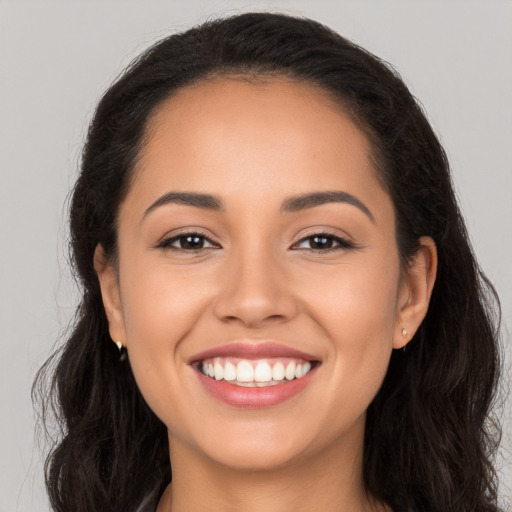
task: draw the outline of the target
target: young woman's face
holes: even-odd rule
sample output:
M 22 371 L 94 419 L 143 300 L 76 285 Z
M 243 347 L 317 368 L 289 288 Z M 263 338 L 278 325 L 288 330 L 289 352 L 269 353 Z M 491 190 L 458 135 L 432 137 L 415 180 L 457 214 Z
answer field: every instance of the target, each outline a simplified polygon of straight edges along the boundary
M 118 268 L 99 272 L 112 336 L 126 345 L 135 378 L 147 403 L 169 429 L 171 454 L 186 451 L 227 466 L 239 468 L 276 468 L 293 461 L 361 452 L 366 410 L 385 377 L 392 349 L 405 343 L 402 328 L 412 333 L 417 326 L 406 314 L 412 298 L 409 278 L 401 278 L 392 201 L 380 185 L 371 164 L 369 141 L 342 110 L 313 86 L 274 79 L 259 83 L 224 79 L 187 87 L 163 104 L 152 118 L 131 188 L 120 208 L 118 227 L 119 255 Z

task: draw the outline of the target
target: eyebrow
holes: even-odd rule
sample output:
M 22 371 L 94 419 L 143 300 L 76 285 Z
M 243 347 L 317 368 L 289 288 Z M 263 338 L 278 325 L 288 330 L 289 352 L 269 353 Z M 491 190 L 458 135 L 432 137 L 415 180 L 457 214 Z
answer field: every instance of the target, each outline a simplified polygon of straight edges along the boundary
M 373 222 L 375 222 L 374 217 L 368 207 L 363 202 L 353 195 L 347 192 L 341 191 L 323 191 L 321 192 L 313 192 L 291 197 L 285 200 L 281 207 L 281 212 L 286 213 L 295 212 L 319 206 L 328 203 L 344 203 L 349 204 L 358 208 Z
M 292 213 L 315 207 L 329 203 L 342 203 L 349 204 L 358 208 L 373 222 L 375 222 L 374 217 L 369 209 L 363 202 L 353 195 L 347 192 L 341 191 L 318 191 L 320 192 L 307 193 L 287 198 L 282 204 L 280 210 L 281 213 Z M 152 211 L 161 206 L 169 204 L 178 204 L 190 206 L 213 211 L 221 212 L 225 211 L 224 203 L 221 198 L 215 195 L 191 192 L 169 192 L 160 197 L 145 210 L 143 217 L 144 218 Z
M 143 215 L 143 218 L 147 216 L 153 210 L 161 206 L 169 204 L 181 204 L 214 211 L 224 211 L 223 200 L 217 196 L 208 194 L 188 192 L 169 192 L 159 198 L 146 209 Z

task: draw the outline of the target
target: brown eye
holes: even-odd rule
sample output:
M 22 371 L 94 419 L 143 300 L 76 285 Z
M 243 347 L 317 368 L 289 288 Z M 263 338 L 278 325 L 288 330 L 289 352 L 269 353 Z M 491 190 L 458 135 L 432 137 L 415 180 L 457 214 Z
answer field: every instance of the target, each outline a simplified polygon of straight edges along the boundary
M 208 249 L 214 247 L 219 247 L 204 235 L 200 233 L 182 233 L 182 234 L 162 240 L 158 246 L 160 248 L 182 251 L 196 251 L 204 249 Z
M 332 248 L 334 241 L 332 237 L 330 237 L 323 235 L 316 235 L 312 237 L 311 236 L 311 240 L 310 244 L 312 249 L 321 249 Z
M 349 249 L 355 247 L 352 243 L 345 239 L 328 233 L 319 233 L 306 237 L 299 241 L 297 245 L 299 249 L 307 249 L 319 252 L 326 252 L 333 250 Z M 306 244 L 310 247 L 305 246 Z
M 185 249 L 198 249 L 203 248 L 205 238 L 197 235 L 186 235 L 178 237 L 179 244 L 180 248 Z

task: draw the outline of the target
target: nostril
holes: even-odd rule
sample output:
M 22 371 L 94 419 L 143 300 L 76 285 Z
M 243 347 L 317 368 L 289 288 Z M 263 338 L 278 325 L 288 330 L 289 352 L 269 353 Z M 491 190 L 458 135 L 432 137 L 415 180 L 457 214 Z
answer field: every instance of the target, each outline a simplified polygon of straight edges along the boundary
M 293 296 L 289 294 L 284 283 L 280 284 L 275 283 L 269 286 L 264 278 L 259 281 L 252 278 L 249 283 L 241 277 L 233 288 L 224 289 L 213 305 L 213 312 L 218 319 L 225 323 L 240 322 L 244 327 L 257 328 L 270 323 L 275 324 L 293 319 L 297 314 L 299 309 Z

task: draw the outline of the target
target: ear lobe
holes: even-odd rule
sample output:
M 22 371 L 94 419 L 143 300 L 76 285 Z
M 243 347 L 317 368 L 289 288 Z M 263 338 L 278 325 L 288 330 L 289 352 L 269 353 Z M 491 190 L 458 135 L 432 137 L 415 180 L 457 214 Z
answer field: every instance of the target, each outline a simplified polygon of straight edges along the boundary
M 403 348 L 411 339 L 426 316 L 437 273 L 437 251 L 435 243 L 431 237 L 423 237 L 419 240 L 420 246 L 408 268 L 400 288 L 397 319 L 393 344 L 393 348 Z
M 109 325 L 110 336 L 114 342 L 120 341 L 125 345 L 126 337 L 124 323 L 124 318 L 122 310 L 117 272 L 112 263 L 108 261 L 102 246 L 98 244 L 95 250 L 94 257 L 94 267 L 99 281 L 103 303 Z

